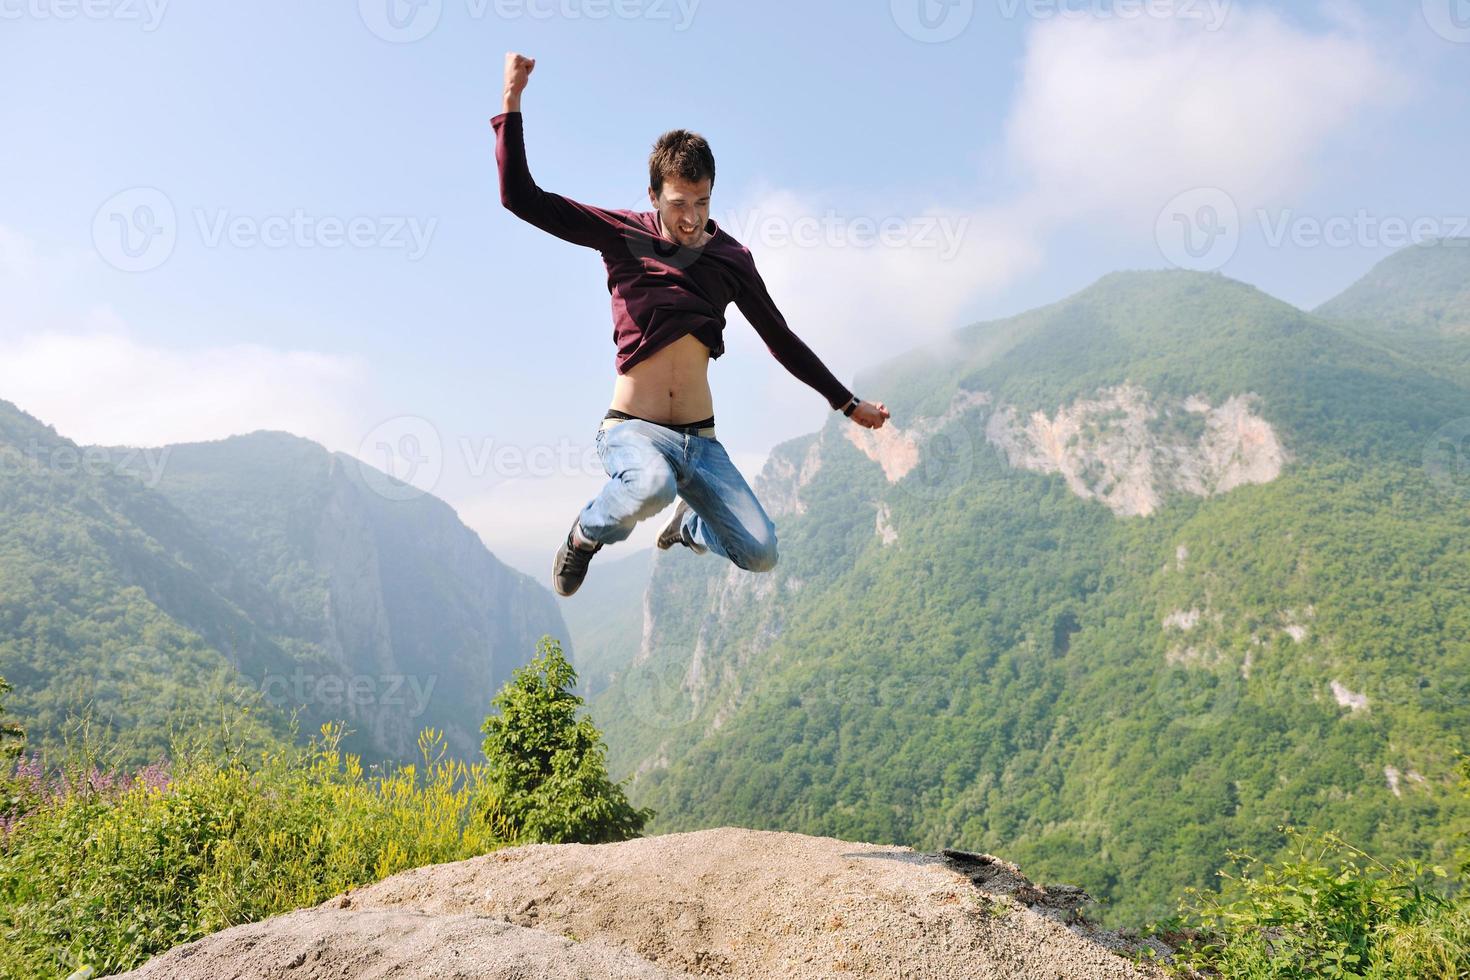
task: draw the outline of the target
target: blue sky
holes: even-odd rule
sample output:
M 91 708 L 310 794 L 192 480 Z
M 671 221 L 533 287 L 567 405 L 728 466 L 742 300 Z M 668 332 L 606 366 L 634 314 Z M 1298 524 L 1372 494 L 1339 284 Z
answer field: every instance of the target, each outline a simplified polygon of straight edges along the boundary
M 1117 268 L 1164 268 L 1174 261 L 1216 269 L 1307 308 L 1344 288 L 1415 230 L 1469 233 L 1464 161 L 1470 157 L 1470 0 L 1351 5 L 1229 3 L 1185 0 L 929 0 L 927 28 L 913 0 L 781 3 L 752 0 L 390 0 L 205 4 L 193 0 L 0 0 L 0 271 L 0 394 L 80 442 L 154 446 L 268 428 L 295 432 L 399 471 L 450 502 L 499 557 L 542 579 L 569 520 L 604 481 L 591 441 L 614 381 L 609 301 L 600 257 L 523 224 L 499 206 L 490 116 L 499 111 L 504 52 L 515 49 L 538 60 L 524 103 L 529 164 L 540 186 L 601 206 L 646 208 L 647 154 L 657 134 L 680 125 L 705 134 L 718 160 L 712 215 L 749 247 L 793 328 L 841 378 L 965 325 L 1054 301 Z M 721 440 L 751 481 L 772 445 L 823 425 L 825 401 L 783 371 L 731 306 L 724 355 L 710 367 Z M 1182 254 L 1169 232 L 1222 213 L 1233 232 Z M 875 245 L 863 230 L 887 220 L 893 239 Z M 657 517 L 620 549 L 651 544 Z M 138 239 L 141 223 L 165 235 Z

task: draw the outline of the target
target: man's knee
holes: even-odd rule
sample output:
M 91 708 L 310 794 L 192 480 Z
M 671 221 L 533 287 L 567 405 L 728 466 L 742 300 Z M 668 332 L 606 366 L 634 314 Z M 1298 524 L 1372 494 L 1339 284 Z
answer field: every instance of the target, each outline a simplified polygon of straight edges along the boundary
M 677 492 L 676 478 L 671 467 L 665 463 L 660 466 L 654 466 L 643 469 L 630 482 L 629 488 L 639 502 L 636 518 L 641 521 L 660 512 L 673 502 Z
M 754 572 L 764 572 L 772 570 L 777 563 L 778 553 L 775 533 L 772 531 L 764 535 L 751 540 L 741 555 L 738 564 L 746 570 Z

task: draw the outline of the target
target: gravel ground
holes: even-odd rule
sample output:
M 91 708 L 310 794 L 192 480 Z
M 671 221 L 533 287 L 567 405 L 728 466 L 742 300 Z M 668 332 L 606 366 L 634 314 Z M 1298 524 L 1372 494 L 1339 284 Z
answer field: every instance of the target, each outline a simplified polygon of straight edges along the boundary
M 1116 952 L 1141 949 L 1143 942 L 1096 930 L 1078 916 L 1091 900 L 1074 886 L 1035 886 L 1014 865 L 989 855 L 918 852 L 906 847 L 729 827 L 597 845 L 526 845 L 451 864 L 414 869 L 308 909 L 220 932 L 162 955 L 123 977 L 139 980 L 376 980 L 380 978 L 652 978 L 721 977 L 758 980 L 830 980 L 835 977 L 879 977 L 897 980 L 1052 980 L 1163 977 L 1161 969 L 1135 966 Z

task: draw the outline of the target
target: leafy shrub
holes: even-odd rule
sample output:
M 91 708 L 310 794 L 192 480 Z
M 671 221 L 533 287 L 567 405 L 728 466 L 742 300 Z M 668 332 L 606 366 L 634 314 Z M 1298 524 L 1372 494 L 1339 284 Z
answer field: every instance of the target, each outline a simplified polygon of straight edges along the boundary
M 1356 977 L 1372 980 L 1462 980 L 1470 975 L 1470 896 L 1463 888 L 1453 899 L 1431 888 L 1436 879 L 1450 878 L 1443 867 L 1400 858 L 1387 866 L 1332 831 L 1318 832 L 1285 825 L 1278 827 L 1290 837 L 1290 857 L 1278 863 L 1263 865 L 1244 851 L 1226 851 L 1238 873 L 1217 872 L 1228 881 L 1218 895 L 1188 887 L 1177 914 L 1145 930 L 1180 945 L 1171 967 L 1181 975 L 1267 980 L 1309 980 Z M 1461 762 L 1466 788 L 1470 788 L 1470 759 Z M 1459 869 L 1463 878 L 1470 869 L 1469 859 Z
M 518 668 L 493 701 L 502 713 L 487 717 L 481 730 L 486 734 L 482 747 L 490 770 L 489 784 L 513 830 L 515 842 L 565 842 L 600 843 L 637 837 L 655 812 L 631 807 L 621 785 L 610 782 L 605 765 L 606 748 L 601 735 L 589 718 L 576 719 L 583 700 L 572 692 L 578 676 L 553 637 L 543 635 L 536 657 L 526 667 Z

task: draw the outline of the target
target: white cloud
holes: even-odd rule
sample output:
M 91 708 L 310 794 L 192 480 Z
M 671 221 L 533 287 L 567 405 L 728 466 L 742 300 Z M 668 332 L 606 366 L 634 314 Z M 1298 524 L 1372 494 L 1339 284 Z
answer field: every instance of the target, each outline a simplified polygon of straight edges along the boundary
M 880 201 L 821 202 L 784 190 L 773 190 L 728 215 L 724 227 L 750 248 L 769 291 L 791 327 L 839 377 L 906 348 L 921 345 L 956 328 L 959 312 L 978 294 L 1001 288 L 1036 266 L 1041 252 L 1026 223 L 1007 210 L 930 207 L 907 209 Z M 734 332 L 733 344 L 766 355 L 765 346 L 732 303 L 729 316 L 742 326 Z
M 1207 186 L 1223 188 L 1245 207 L 1295 190 L 1311 182 L 1313 161 L 1325 143 L 1367 107 L 1402 90 L 1400 74 L 1370 42 L 1346 26 L 1321 34 L 1295 28 L 1270 9 L 1236 7 L 1223 30 L 1213 31 L 1189 18 L 1056 19 L 1037 24 L 1029 39 L 1019 92 L 1007 122 L 1006 151 L 1013 168 L 1034 178 L 1031 207 L 1050 220 L 1068 219 L 1092 212 L 1128 213 L 1137 208 L 1157 208 L 1183 190 Z
M 264 428 L 290 431 L 335 449 L 356 450 L 363 435 L 361 403 L 369 388 L 367 367 L 357 356 L 275 349 L 256 344 L 240 343 L 188 349 L 159 346 L 139 337 L 119 315 L 105 307 L 79 310 L 66 291 L 66 281 L 77 265 L 75 255 L 49 252 L 18 231 L 0 225 L 0 395 L 79 444 L 157 446 L 173 442 L 210 440 Z
M 253 344 L 237 344 L 192 350 L 163 349 L 137 340 L 112 314 L 98 313 L 76 332 L 48 331 L 5 340 L 0 348 L 0 394 L 78 443 L 155 446 L 167 443 L 213 439 L 263 428 L 290 431 L 334 448 L 355 449 L 360 435 L 349 419 L 355 391 L 365 384 L 365 369 L 356 359 L 307 351 L 280 351 Z

